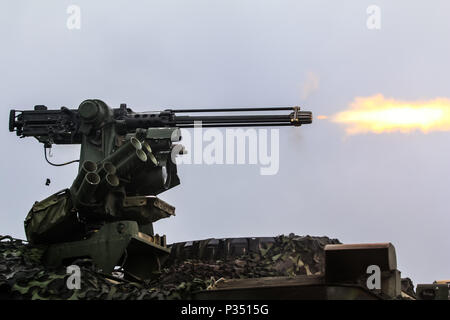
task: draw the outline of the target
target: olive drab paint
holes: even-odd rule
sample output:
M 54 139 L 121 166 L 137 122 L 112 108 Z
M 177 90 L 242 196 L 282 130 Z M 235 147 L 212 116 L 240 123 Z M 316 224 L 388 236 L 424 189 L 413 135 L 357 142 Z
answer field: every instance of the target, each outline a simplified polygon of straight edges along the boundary
M 29 111 L 10 110 L 9 129 L 21 137 L 33 136 L 48 149 L 54 144 L 81 144 L 78 173 L 70 187 L 34 204 L 25 220 L 25 230 L 29 243 L 46 245 L 45 263 L 50 266 L 66 265 L 77 259 L 89 259 L 106 274 L 112 272 L 115 266 L 123 266 L 127 277 L 145 279 L 152 277 L 153 272 L 158 270 L 170 252 L 167 246 L 165 237 L 154 233 L 152 224 L 160 219 L 175 216 L 175 208 L 159 199 L 157 195 L 180 184 L 176 162 L 172 161 L 174 149 L 179 154 L 184 152 L 179 142 L 181 138 L 180 128 L 192 128 L 199 123 L 208 128 L 215 127 L 297 126 L 312 123 L 312 114 L 297 107 L 167 110 L 156 112 L 135 113 L 124 104 L 114 110 L 101 100 L 90 99 L 82 102 L 76 110 L 63 107 L 59 110 L 48 110 L 46 106 L 40 105 Z M 247 115 L 216 116 L 196 114 L 215 112 L 230 113 L 247 113 Z M 253 115 L 260 111 L 290 111 L 286 114 Z M 77 286 L 75 279 L 71 278 L 70 286 Z M 183 115 L 189 112 L 196 115 Z

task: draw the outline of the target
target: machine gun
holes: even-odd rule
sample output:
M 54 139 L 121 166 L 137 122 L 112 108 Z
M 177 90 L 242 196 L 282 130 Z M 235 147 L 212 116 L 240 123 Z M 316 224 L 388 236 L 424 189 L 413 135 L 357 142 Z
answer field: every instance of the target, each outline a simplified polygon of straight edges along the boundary
M 101 100 L 84 100 L 76 110 L 63 107 L 59 110 L 49 110 L 43 105 L 35 106 L 34 110 L 26 111 L 10 110 L 9 130 L 21 137 L 34 137 L 44 145 L 44 154 L 48 162 L 46 150 L 54 144 L 81 144 L 78 173 L 71 187 L 34 204 L 25 220 L 25 229 L 28 241 L 34 244 L 48 245 L 45 256 L 45 263 L 50 266 L 64 265 L 81 258 L 88 258 L 105 273 L 111 273 L 116 266 L 121 266 L 127 276 L 134 278 L 145 279 L 150 277 L 170 251 L 167 247 L 165 237 L 154 234 L 153 223 L 162 218 L 166 218 L 175 214 L 175 208 L 155 196 L 179 184 L 176 165 L 172 159 L 173 153 L 183 153 L 178 143 L 181 139 L 180 128 L 208 127 L 298 126 L 312 122 L 312 113 L 296 107 L 244 108 L 220 109 L 189 109 L 177 110 L 169 109 L 159 112 L 134 112 L 124 104 L 117 108 L 111 108 Z M 287 114 L 247 114 L 267 111 L 291 111 Z M 217 113 L 236 113 L 232 115 L 197 115 L 200 113 Z M 235 115 L 243 112 L 247 115 Z

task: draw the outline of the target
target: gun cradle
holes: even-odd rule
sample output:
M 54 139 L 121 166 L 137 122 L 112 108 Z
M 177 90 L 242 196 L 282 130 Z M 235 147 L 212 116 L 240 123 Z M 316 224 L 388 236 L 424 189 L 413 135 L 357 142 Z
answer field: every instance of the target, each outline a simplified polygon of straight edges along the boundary
M 28 240 L 32 243 L 49 245 L 46 261 L 52 266 L 70 263 L 78 258 L 90 258 L 96 266 L 110 273 L 116 265 L 122 265 L 127 276 L 144 279 L 150 277 L 153 271 L 158 270 L 161 262 L 170 251 L 167 247 L 165 236 L 154 235 L 152 224 L 161 219 L 175 215 L 175 208 L 157 197 L 156 195 L 179 184 L 176 167 L 171 161 L 172 142 L 181 139 L 178 128 L 165 128 L 157 131 L 153 128 L 136 130 L 136 132 L 120 135 L 112 127 L 100 129 L 101 134 L 93 132 L 83 138 L 79 171 L 70 188 L 63 191 L 35 204 L 26 219 L 25 227 Z M 112 232 L 111 225 L 126 228 L 118 232 Z M 108 141 L 114 144 L 108 147 Z
M 132 184 L 131 175 L 146 170 L 136 159 L 128 155 L 123 155 L 123 159 L 117 163 L 127 163 L 127 170 L 116 170 L 109 157 L 99 164 L 87 160 L 80 166 L 80 170 L 71 187 L 55 194 L 44 200 L 35 204 L 26 219 L 25 226 L 27 237 L 31 243 L 48 245 L 45 261 L 49 266 L 53 266 L 69 264 L 76 259 L 90 258 L 96 266 L 109 273 L 118 265 L 122 265 L 128 277 L 143 279 L 149 278 L 154 270 L 158 270 L 162 261 L 170 252 L 166 245 L 166 236 L 153 235 L 152 223 L 175 214 L 175 208 L 153 195 L 127 195 L 128 191 L 121 179 L 126 180 L 128 184 Z M 136 149 L 130 149 L 129 153 L 135 153 Z M 149 168 L 154 168 L 154 162 Z

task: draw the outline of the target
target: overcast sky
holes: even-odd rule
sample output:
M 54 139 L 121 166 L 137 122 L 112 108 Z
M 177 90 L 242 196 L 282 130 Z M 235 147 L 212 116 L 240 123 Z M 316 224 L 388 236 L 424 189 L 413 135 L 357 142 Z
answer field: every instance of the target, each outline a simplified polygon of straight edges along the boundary
M 330 115 L 346 109 L 356 96 L 369 96 L 379 93 L 396 99 L 421 100 L 450 96 L 449 84 L 450 26 L 448 1 L 297 1 L 225 0 L 103 1 L 11 1 L 0 3 L 0 91 L 2 152 L 0 175 L 0 233 L 24 238 L 23 219 L 34 202 L 70 185 L 76 173 L 76 165 L 59 168 L 48 166 L 43 157 L 42 145 L 32 138 L 19 140 L 7 127 L 9 108 L 30 109 L 38 103 L 57 108 L 64 106 L 75 108 L 85 99 L 98 97 L 114 108 L 123 102 L 136 111 L 159 110 L 165 107 L 201 107 L 300 106 L 316 115 Z M 256 165 L 185 165 L 179 168 L 181 185 L 161 195 L 162 199 L 176 206 L 176 216 L 154 224 L 155 232 L 166 234 L 169 242 L 217 237 L 272 236 L 292 233 L 334 237 L 346 243 L 391 242 L 396 246 L 399 269 L 417 283 L 449 278 L 450 132 L 369 134 L 346 137 L 344 127 L 325 120 L 315 120 L 312 125 L 280 129 L 280 168 L 277 175 L 261 176 Z M 79 146 L 55 146 L 52 161 L 61 162 L 78 158 Z M 381 11 L 381 30 L 367 29 L 367 6 L 377 4 Z M 81 10 L 81 29 L 67 29 L 67 6 L 77 4 Z M 45 186 L 46 177 L 52 180 L 51 186 Z

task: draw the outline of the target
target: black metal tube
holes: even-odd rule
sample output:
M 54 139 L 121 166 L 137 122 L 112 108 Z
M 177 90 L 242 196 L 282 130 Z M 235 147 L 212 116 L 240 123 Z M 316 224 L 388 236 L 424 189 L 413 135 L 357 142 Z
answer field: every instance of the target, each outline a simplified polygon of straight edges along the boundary
M 95 162 L 87 160 L 85 161 L 84 161 L 80 167 L 78 175 L 77 175 L 72 184 L 71 189 L 73 192 L 77 192 L 84 179 L 87 174 L 91 172 L 95 172 L 97 170 L 97 166 Z
M 190 123 L 197 121 L 201 121 L 205 123 L 224 123 L 247 122 L 271 122 L 284 121 L 289 122 L 291 118 L 289 115 L 262 115 L 256 116 L 246 115 L 244 116 L 176 116 L 175 120 L 177 124 Z
M 99 185 L 100 181 L 100 178 L 98 174 L 94 172 L 90 172 L 85 175 L 85 176 L 77 192 L 76 198 L 76 202 L 83 204 L 81 205 L 87 204 L 90 202 L 94 195 L 94 193 Z
M 143 164 L 147 162 L 147 156 L 145 152 L 141 149 L 137 149 L 120 163 L 117 165 L 117 169 L 118 175 L 122 177 L 122 176 L 127 174 L 134 170 L 136 170 L 139 166 L 139 165 Z
M 195 122 L 201 122 L 202 127 L 215 127 L 238 126 L 281 126 L 286 125 L 297 126 L 303 124 L 308 124 L 312 122 L 312 112 L 298 112 L 297 116 L 294 120 L 294 114 L 286 115 L 254 115 L 232 116 L 176 116 L 174 120 L 179 128 L 189 128 L 193 127 Z
M 116 174 L 112 174 L 108 173 L 102 179 L 96 191 L 96 196 L 99 198 L 103 198 L 108 192 L 113 190 L 119 186 L 120 182 L 118 177 Z
M 98 169 L 98 172 L 97 172 L 101 179 L 103 179 L 106 175 L 111 174 L 115 174 L 116 172 L 116 168 L 112 163 L 107 161 L 103 161 Z
M 140 141 L 134 137 L 132 137 L 132 138 L 111 154 L 104 159 L 104 162 L 110 162 L 115 166 L 117 166 L 128 157 L 133 154 L 136 150 L 138 150 L 142 149 L 142 146 Z
M 204 128 L 210 128 L 231 127 L 256 127 L 275 126 L 294 126 L 290 123 L 256 123 L 258 124 L 252 123 L 239 123 L 235 124 L 229 123 L 231 124 L 202 124 L 201 127 Z M 178 126 L 176 127 L 183 128 L 195 128 L 194 124 L 187 124 Z
M 294 108 L 292 107 L 258 107 L 256 108 L 228 108 L 210 109 L 212 108 L 206 109 L 174 109 L 176 110 L 171 109 L 165 110 L 170 112 L 177 113 L 184 113 L 205 112 L 238 112 L 259 111 L 279 111 L 294 110 Z

